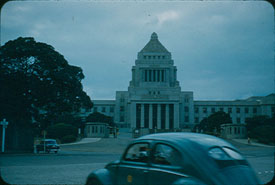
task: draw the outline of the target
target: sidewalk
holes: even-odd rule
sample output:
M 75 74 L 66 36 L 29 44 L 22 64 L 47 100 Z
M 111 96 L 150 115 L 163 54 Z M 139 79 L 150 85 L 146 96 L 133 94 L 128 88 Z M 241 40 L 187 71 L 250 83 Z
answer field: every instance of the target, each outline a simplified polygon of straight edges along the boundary
M 72 143 L 60 144 L 61 146 L 72 145 L 81 144 L 92 143 L 97 142 L 101 140 L 101 138 L 83 138 L 83 139 L 77 142 Z
M 275 147 L 275 146 L 271 145 L 262 144 L 257 142 L 253 140 L 250 141 L 250 145 L 247 140 L 248 139 L 231 139 L 231 140 L 239 143 L 248 145 L 252 146 L 267 147 Z
M 126 133 L 122 132 L 115 138 L 111 137 L 107 138 L 85 138 L 79 142 L 68 144 L 61 145 L 61 150 L 67 152 L 75 151 L 80 152 L 90 152 L 105 153 L 120 154 L 124 151 L 126 147 L 133 139 L 131 136 L 131 133 Z

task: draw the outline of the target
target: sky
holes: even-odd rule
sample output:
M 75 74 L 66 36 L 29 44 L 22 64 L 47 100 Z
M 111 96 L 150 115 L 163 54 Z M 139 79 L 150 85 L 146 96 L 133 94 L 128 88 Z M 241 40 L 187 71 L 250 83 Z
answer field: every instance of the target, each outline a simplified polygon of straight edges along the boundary
M 137 54 L 148 42 L 152 33 L 156 32 L 161 43 L 171 52 L 174 63 L 178 70 L 177 75 L 182 91 L 193 91 L 195 100 L 228 100 L 243 99 L 253 96 L 265 96 L 274 92 L 274 10 L 269 3 L 261 1 L 166 1 L 81 1 L 14 1 L 6 3 L 1 10 L 1 46 L 8 41 L 21 37 L 32 37 L 38 42 L 43 42 L 53 46 L 59 53 L 63 55 L 70 65 L 82 67 L 85 78 L 82 82 L 84 89 L 92 100 L 110 100 L 115 99 L 115 91 L 127 91 L 131 77 L 131 69 L 137 58 Z

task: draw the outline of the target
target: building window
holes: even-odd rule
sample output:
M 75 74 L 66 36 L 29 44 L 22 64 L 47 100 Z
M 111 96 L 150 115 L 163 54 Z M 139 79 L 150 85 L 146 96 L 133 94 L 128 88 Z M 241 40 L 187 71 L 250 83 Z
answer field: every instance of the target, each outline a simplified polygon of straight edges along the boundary
M 122 111 L 124 111 L 124 106 L 120 106 L 120 111 L 124 112 Z
M 158 60 L 159 59 L 162 57 L 158 56 Z
M 104 127 L 100 126 L 100 133 L 103 133 L 103 128 Z
M 186 95 L 184 100 L 186 104 L 187 103 L 189 102 L 189 97 Z
M 253 113 L 257 113 L 257 108 L 255 106 L 253 109 Z
M 148 56 L 148 59 L 151 59 L 151 56 Z
M 110 112 L 113 113 L 114 111 L 114 107 L 110 107 Z
M 124 116 L 122 114 L 120 117 L 120 122 L 124 122 Z
M 207 113 L 207 108 L 204 107 L 203 109 L 203 113 Z
M 165 59 L 165 56 L 162 56 L 162 59 Z
M 97 107 L 94 107 L 93 110 L 93 112 L 98 112 L 98 111 Z
M 189 112 L 189 107 L 187 106 L 185 106 L 184 109 L 185 112 Z
M 185 116 L 185 117 L 184 121 L 187 122 L 189 122 L 189 116 Z
M 195 113 L 198 113 L 199 112 L 199 108 L 197 107 L 195 107 Z
M 224 110 L 224 108 L 220 108 L 219 110 L 223 112 Z
M 249 113 L 249 110 L 247 106 L 245 109 L 245 113 Z
M 240 117 L 237 117 L 237 123 L 240 123 Z
M 274 113 L 275 113 L 275 107 L 271 107 L 271 112 Z
M 238 113 L 240 113 L 240 108 L 237 108 L 236 111 Z
M 195 123 L 199 123 L 199 118 L 197 117 L 195 117 Z
M 106 108 L 104 107 L 102 107 L 102 112 L 106 112 Z
M 157 58 L 155 57 L 157 56 L 153 56 L 153 59 Z
M 228 113 L 232 113 L 232 108 L 228 108 Z
M 211 108 L 211 112 L 214 113 L 215 113 L 215 108 Z
M 92 127 L 92 133 L 94 133 L 95 132 L 94 127 L 93 125 Z
M 146 59 L 146 56 L 143 56 L 144 59 Z

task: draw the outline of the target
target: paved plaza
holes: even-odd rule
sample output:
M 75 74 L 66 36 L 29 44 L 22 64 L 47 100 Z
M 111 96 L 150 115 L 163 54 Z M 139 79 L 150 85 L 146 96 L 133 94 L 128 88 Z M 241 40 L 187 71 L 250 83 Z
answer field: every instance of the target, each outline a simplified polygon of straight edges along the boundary
M 96 169 L 103 168 L 108 163 L 119 158 L 127 145 L 132 139 L 130 133 L 122 133 L 116 138 L 91 139 L 88 143 L 86 140 L 77 144 L 67 145 L 61 145 L 61 151 L 57 154 L 3 154 L 0 156 L 1 174 L 2 178 L 7 182 L 13 184 L 84 184 L 89 173 Z M 229 141 L 241 151 L 248 160 L 263 183 L 265 183 L 272 179 L 274 172 L 274 147 L 259 145 L 256 142 L 249 145 L 244 142 L 246 141 Z

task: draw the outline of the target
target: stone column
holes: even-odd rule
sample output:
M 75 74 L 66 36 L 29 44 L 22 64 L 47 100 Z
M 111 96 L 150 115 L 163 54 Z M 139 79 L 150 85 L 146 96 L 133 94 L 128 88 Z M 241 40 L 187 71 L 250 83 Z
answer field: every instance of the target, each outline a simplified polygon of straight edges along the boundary
M 144 128 L 144 104 L 141 104 L 141 128 Z
M 152 104 L 149 104 L 149 129 L 153 129 L 153 111 Z
M 179 103 L 175 103 L 174 106 L 174 128 L 179 128 Z
M 166 113 L 165 119 L 166 117 L 165 122 L 165 129 L 169 129 L 169 106 L 170 105 L 166 104 L 166 109 L 165 107 Z
M 157 129 L 161 129 L 161 104 L 158 104 L 157 107 Z
M 131 128 L 133 128 L 131 129 L 136 128 L 136 103 L 133 103 L 132 101 L 131 106 L 131 112 L 130 110 L 131 118 Z

